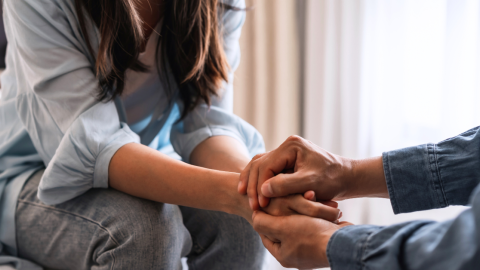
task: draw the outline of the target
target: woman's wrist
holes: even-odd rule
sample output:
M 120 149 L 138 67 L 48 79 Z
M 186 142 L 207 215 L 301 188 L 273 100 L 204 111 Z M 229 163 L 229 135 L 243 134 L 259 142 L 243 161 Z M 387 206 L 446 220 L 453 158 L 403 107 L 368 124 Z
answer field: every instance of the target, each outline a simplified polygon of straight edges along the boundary
M 243 217 L 248 221 L 251 222 L 251 216 L 253 212 L 250 208 L 248 202 L 248 196 L 237 193 L 237 188 L 240 174 L 236 173 L 232 173 L 228 172 L 225 173 L 226 179 L 226 185 L 223 185 L 223 189 L 222 191 L 226 196 L 224 201 L 227 202 L 223 205 L 223 209 L 222 211 L 230 214 L 234 214 Z

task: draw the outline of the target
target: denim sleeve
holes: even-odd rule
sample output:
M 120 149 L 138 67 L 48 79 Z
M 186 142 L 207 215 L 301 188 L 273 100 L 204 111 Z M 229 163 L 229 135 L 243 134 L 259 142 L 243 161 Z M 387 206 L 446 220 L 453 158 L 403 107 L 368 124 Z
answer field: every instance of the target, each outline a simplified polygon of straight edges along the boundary
M 383 153 L 383 163 L 390 199 L 395 214 L 446 207 L 452 205 L 466 205 L 471 193 L 480 181 L 480 127 L 476 127 L 457 136 L 443 141 L 437 144 L 427 144 Z
M 45 165 L 46 169 L 39 186 L 38 195 L 45 204 L 58 204 L 73 198 L 92 188 L 108 188 L 108 166 L 112 157 L 119 148 L 128 143 L 139 142 L 138 136 L 130 130 L 126 124 L 120 123 L 114 102 L 98 102 L 96 98 L 98 82 L 92 70 L 93 63 L 78 25 L 76 16 L 72 13 L 74 1 L 5 0 L 3 3 L 5 28 L 9 43 L 9 70 L 15 71 L 15 81 L 10 81 L 4 86 L 9 94 L 16 90 L 15 100 L 16 114 L 32 141 L 35 149 Z
M 176 123 L 172 128 L 170 138 L 175 151 L 181 156 L 184 161 L 189 162 L 190 155 L 197 145 L 206 139 L 213 136 L 228 136 L 234 138 L 245 145 L 251 157 L 259 153 L 265 152 L 265 148 L 262 136 L 255 128 L 237 116 L 233 114 L 233 85 L 234 73 L 240 62 L 240 50 L 239 41 L 241 30 L 245 20 L 245 11 L 225 10 L 222 15 L 223 46 L 230 68 L 228 79 L 219 95 L 211 97 L 212 103 L 210 107 L 205 104 L 200 104 L 181 121 Z M 241 8 L 245 7 L 245 0 L 223 0 L 222 2 L 231 6 Z M 180 103 L 179 108 L 183 107 Z
M 470 200 L 471 208 L 464 211 L 455 219 L 443 222 L 423 221 L 410 222 L 384 227 L 368 225 L 352 226 L 345 227 L 335 232 L 328 244 L 327 254 L 332 270 L 341 269 L 362 269 L 377 270 L 389 269 L 393 270 L 408 269 L 414 270 L 447 269 L 451 270 L 462 269 L 478 269 L 480 262 L 480 184 L 474 191 Z

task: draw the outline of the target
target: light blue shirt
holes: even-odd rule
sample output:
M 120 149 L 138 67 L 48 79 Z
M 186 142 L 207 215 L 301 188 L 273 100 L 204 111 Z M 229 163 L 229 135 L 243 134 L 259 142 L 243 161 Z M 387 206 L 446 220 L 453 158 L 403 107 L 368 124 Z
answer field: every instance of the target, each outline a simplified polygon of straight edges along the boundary
M 177 98 L 163 107 L 158 107 L 153 111 L 148 125 L 136 134 L 126 123 L 120 99 L 115 102 L 97 102 L 98 81 L 93 72 L 95 60 L 89 54 L 86 43 L 79 26 L 73 0 L 4 0 L 4 21 L 8 44 L 6 60 L 7 68 L 1 77 L 2 95 L 0 102 L 0 191 L 1 196 L 0 237 L 4 250 L 16 255 L 14 216 L 17 197 L 26 179 L 39 168 L 46 167 L 38 192 L 39 199 L 47 204 L 59 204 L 82 194 L 92 188 L 108 188 L 108 166 L 112 157 L 119 148 L 128 143 L 142 143 L 146 145 L 155 145 L 155 149 L 173 149 L 186 163 L 195 146 L 209 137 L 221 135 L 233 137 L 245 145 L 251 156 L 265 151 L 262 137 L 252 126 L 233 114 L 233 91 L 232 87 L 233 71 L 239 66 L 240 52 L 238 40 L 245 17 L 245 12 L 226 10 L 222 15 L 224 49 L 231 67 L 229 82 L 225 84 L 219 97 L 212 97 L 212 107 L 202 103 L 184 119 L 177 123 L 182 105 L 181 100 Z M 94 48 L 98 48 L 98 31 L 91 27 L 90 32 Z M 244 8 L 244 0 L 228 0 L 227 4 Z

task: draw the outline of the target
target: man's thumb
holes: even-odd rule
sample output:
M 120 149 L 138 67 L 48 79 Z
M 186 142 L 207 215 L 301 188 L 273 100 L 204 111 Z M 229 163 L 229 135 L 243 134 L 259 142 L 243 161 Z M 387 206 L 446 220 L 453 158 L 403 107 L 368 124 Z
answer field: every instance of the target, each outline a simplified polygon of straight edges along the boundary
M 279 197 L 286 196 L 292 194 L 303 193 L 307 191 L 311 190 L 311 188 L 306 187 L 302 180 L 298 172 L 291 174 L 279 174 L 273 177 L 268 180 L 262 185 L 261 190 L 262 194 L 266 197 Z

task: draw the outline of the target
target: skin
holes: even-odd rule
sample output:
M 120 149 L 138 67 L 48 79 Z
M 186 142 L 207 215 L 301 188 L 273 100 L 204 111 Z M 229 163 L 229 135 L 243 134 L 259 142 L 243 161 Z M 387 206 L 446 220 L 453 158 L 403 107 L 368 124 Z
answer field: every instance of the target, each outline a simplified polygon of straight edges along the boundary
M 279 147 L 271 152 L 255 156 L 242 172 L 238 188 L 239 193 L 248 195 L 253 210 L 258 210 L 260 206 L 268 206 L 269 198 L 283 196 L 313 190 L 319 200 L 324 201 L 333 200 L 337 201 L 357 197 L 370 197 L 389 198 L 383 168 L 382 158 L 380 157 L 358 160 L 351 159 L 335 155 L 298 136 L 291 136 Z M 286 174 L 285 171 L 293 171 Z
M 143 47 L 142 52 L 145 50 L 145 46 L 155 27 L 160 20 L 163 16 L 164 11 L 163 4 L 163 0 L 139 0 L 138 3 L 138 15 L 143 21 L 143 28 L 145 39 L 143 43 Z
M 141 144 L 131 143 L 123 146 L 114 154 L 109 165 L 109 183 L 110 187 L 134 196 L 160 202 L 218 211 L 239 215 L 251 222 L 252 211 L 248 204 L 247 196 L 237 193 L 236 189 L 239 179 L 239 174 L 249 162 L 248 153 L 244 146 L 235 139 L 225 136 L 217 136 L 205 140 L 196 147 L 190 157 L 192 164 L 188 164 L 171 158 L 159 152 Z M 313 202 L 300 195 L 275 200 L 264 210 L 273 215 L 288 215 L 301 213 L 334 221 L 337 219 L 338 209 L 319 203 Z M 161 7 L 162 1 L 144 0 L 138 2 L 138 14 L 144 22 L 145 37 L 149 36 L 163 14 Z
M 297 136 L 291 136 L 277 149 L 268 153 L 256 156 L 246 167 L 241 174 L 238 190 L 240 194 L 248 194 L 251 208 L 257 212 L 253 219 L 253 226 L 261 234 L 265 246 L 277 259 L 283 266 L 299 268 L 310 268 L 325 267 L 329 264 L 326 254 L 327 244 L 334 232 L 342 227 L 353 224 L 347 222 L 335 224 L 314 218 L 296 215 L 287 217 L 275 217 L 257 210 L 270 204 L 270 198 L 286 196 L 311 190 L 315 192 L 317 200 L 326 201 L 332 200 L 337 201 L 351 198 L 364 197 L 372 197 L 389 198 L 383 167 L 382 157 L 357 160 L 342 157 L 328 152 L 309 141 Z
M 301 215 L 295 215 L 275 217 L 267 214 L 261 211 L 255 211 L 252 218 L 254 229 L 260 234 L 263 244 L 276 259 L 286 268 L 311 269 L 321 268 L 329 266 L 326 250 L 328 241 L 333 233 L 340 228 L 351 225 L 353 225 L 347 222 L 341 222 L 337 224 L 332 223 L 325 220 Z
M 237 192 L 236 188 L 239 178 L 239 173 L 214 170 L 188 164 L 171 158 L 159 152 L 141 144 L 131 143 L 120 148 L 111 160 L 109 168 L 109 181 L 111 187 L 131 195 L 155 201 L 186 206 L 203 209 L 220 211 L 241 216 L 251 222 L 252 211 L 249 207 L 247 197 Z M 338 218 L 338 209 L 319 203 L 308 200 L 300 195 L 277 198 L 264 210 L 273 215 L 305 214 L 334 221 Z M 215 143 L 215 148 L 225 151 L 231 150 L 230 144 L 226 145 Z M 224 160 L 231 168 L 235 168 L 236 163 Z M 198 155 L 208 158 L 208 152 L 197 152 Z M 208 140 L 216 138 L 216 136 L 203 142 L 209 144 Z M 229 141 L 227 136 L 224 141 Z

